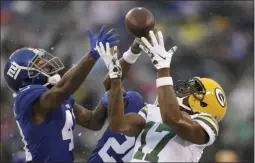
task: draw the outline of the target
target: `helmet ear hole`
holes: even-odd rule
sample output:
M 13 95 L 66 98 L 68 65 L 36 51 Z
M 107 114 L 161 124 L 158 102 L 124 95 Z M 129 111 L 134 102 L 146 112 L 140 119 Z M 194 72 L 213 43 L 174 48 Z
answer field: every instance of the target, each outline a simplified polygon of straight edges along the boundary
M 208 104 L 204 102 L 200 102 L 200 106 L 202 107 L 206 107 L 207 105 Z

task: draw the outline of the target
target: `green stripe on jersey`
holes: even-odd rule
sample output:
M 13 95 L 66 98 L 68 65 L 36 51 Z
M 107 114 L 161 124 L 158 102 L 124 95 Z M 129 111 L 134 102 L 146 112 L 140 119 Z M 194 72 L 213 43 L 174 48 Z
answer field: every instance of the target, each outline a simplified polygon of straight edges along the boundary
M 146 111 L 142 109 L 141 112 L 145 114 L 145 117 L 147 117 L 147 112 Z
M 143 131 L 141 132 L 143 132 L 141 136 L 141 146 L 139 147 L 137 152 L 135 153 L 134 158 L 137 159 L 142 160 L 145 154 L 142 152 L 143 147 L 146 145 L 146 136 L 148 132 L 155 123 L 156 122 L 149 121 L 151 122 L 146 123 L 146 125 Z
M 218 123 L 216 119 L 209 115 L 202 115 L 209 118 L 218 126 Z M 198 115 L 198 117 L 199 117 L 199 116 Z
M 214 125 L 212 124 L 208 121 L 203 118 L 199 117 L 197 117 L 193 119 L 199 120 L 203 122 L 211 128 L 216 136 L 218 136 L 218 132 Z

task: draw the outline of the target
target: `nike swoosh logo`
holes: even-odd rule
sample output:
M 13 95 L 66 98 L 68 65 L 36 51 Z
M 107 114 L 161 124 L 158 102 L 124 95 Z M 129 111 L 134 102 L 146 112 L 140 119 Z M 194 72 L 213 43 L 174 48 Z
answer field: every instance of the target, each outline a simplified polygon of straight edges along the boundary
M 160 54 L 156 53 L 158 56 L 165 60 L 167 58 L 160 55 Z

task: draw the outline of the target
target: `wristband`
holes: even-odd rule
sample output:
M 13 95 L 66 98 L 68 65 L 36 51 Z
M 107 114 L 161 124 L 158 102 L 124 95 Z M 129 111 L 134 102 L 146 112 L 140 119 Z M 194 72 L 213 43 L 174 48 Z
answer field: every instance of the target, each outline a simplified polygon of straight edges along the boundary
M 127 51 L 123 54 L 123 58 L 127 63 L 131 64 L 135 63 L 138 58 L 139 57 L 141 53 L 137 54 L 133 54 L 131 50 L 131 48 L 129 48 L 128 51 Z
M 172 87 L 173 83 L 172 77 L 164 77 L 156 79 L 156 86 L 157 88 L 163 86 L 167 85 L 171 85 Z

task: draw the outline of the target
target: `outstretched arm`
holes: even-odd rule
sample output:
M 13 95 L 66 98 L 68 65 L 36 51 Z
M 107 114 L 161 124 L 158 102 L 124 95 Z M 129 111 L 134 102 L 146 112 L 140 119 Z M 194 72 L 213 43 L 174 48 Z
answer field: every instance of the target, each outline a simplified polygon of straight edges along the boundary
M 156 80 L 157 85 L 159 105 L 162 119 L 164 123 L 169 124 L 177 135 L 183 139 L 191 142 L 197 144 L 205 144 L 207 135 L 204 129 L 200 126 L 198 122 L 192 120 L 190 116 L 184 112 L 180 112 L 180 108 L 175 95 L 173 87 L 173 83 L 169 70 L 172 57 L 173 54 L 177 48 L 177 47 L 172 48 L 169 52 L 166 52 L 164 45 L 163 35 L 159 30 L 158 35 L 158 40 L 152 31 L 150 31 L 150 36 L 152 41 L 152 45 L 144 38 L 142 38 L 143 44 L 144 45 L 140 45 L 141 49 L 145 51 L 149 51 L 148 55 L 151 58 L 152 62 L 157 70 L 157 82 Z
M 140 116 L 140 115 L 133 113 L 128 114 L 124 115 L 124 105 L 122 97 L 122 92 L 121 81 L 122 71 L 117 56 L 117 47 L 114 47 L 114 51 L 112 54 L 108 43 L 106 45 L 106 50 L 100 42 L 100 47 L 97 46 L 97 49 L 100 55 L 103 59 L 109 71 L 109 76 L 111 80 L 110 99 L 109 98 L 108 111 L 109 125 L 110 129 L 116 132 L 120 132 L 126 134 L 124 135 L 133 136 L 137 136 L 142 130 L 145 125 L 145 119 Z
M 122 68 L 122 79 L 121 77 L 122 81 L 127 74 L 132 64 L 134 64 L 139 56 L 141 55 L 141 48 L 140 50 L 139 45 L 141 42 L 139 38 L 136 38 L 131 46 L 128 50 L 128 51 L 124 53 L 122 58 L 119 61 L 120 65 Z M 109 74 L 108 72 L 104 80 L 104 86 L 106 91 L 110 90 L 111 86 L 111 80 L 109 76 Z
M 91 45 L 91 49 L 88 55 L 87 55 L 74 67 L 64 74 L 63 78 L 52 88 L 45 92 L 41 95 L 39 100 L 34 104 L 33 111 L 35 116 L 39 115 L 40 119 L 44 119 L 47 113 L 52 110 L 59 108 L 60 105 L 72 94 L 77 90 L 86 78 L 99 56 L 98 52 L 94 49 L 97 41 L 102 41 L 105 45 L 105 42 L 109 40 L 107 39 L 113 34 L 114 30 L 109 31 L 105 36 L 104 34 L 105 26 L 103 26 L 100 31 L 98 38 L 94 38 L 93 34 L 90 32 Z M 117 42 L 111 42 L 114 46 Z
M 171 85 L 165 85 L 157 88 L 158 90 L 158 95 L 159 105 L 163 122 L 169 124 L 173 129 L 177 135 L 178 135 L 182 138 L 196 144 L 205 144 L 205 143 L 207 139 L 207 135 L 203 128 L 197 122 L 192 120 L 190 116 L 184 112 L 181 112 L 180 109 L 178 102 L 175 96 L 173 86 Z M 161 80 L 162 78 L 166 77 L 170 77 L 169 69 L 161 69 L 157 71 L 157 79 Z
M 124 133 L 125 135 L 130 136 L 136 136 L 141 132 L 145 125 L 145 120 L 139 115 L 135 113 L 131 113 L 124 115 L 124 105 L 122 97 L 122 91 L 121 80 L 116 78 L 117 79 L 112 78 L 111 81 L 110 98 L 108 108 L 109 125 L 110 129 L 116 132 Z
M 89 110 L 83 107 L 82 106 L 75 103 L 73 108 L 74 110 L 74 116 L 75 114 L 77 124 L 85 128 L 86 128 L 97 131 L 98 130 L 100 130 L 103 126 L 107 117 L 107 110 L 102 107 L 101 103 L 92 111 Z

